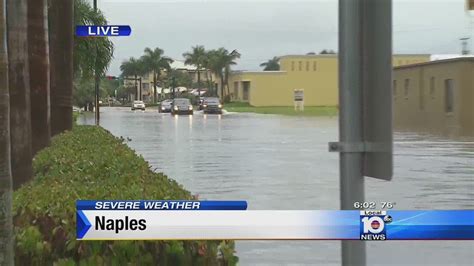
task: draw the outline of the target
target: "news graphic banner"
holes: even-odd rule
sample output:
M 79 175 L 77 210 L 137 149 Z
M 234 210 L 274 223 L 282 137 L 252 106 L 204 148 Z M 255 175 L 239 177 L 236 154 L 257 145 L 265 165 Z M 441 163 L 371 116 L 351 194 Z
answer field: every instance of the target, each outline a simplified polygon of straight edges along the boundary
M 343 211 L 315 210 L 247 210 L 247 201 L 173 201 L 159 200 L 125 201 L 118 200 L 108 201 L 86 201 L 80 200 L 76 202 L 77 214 L 77 240 L 174 240 L 193 239 L 210 240 L 214 239 L 257 240 L 299 239 L 304 240 L 474 240 L 474 210 L 412 210 L 408 211 L 394 210 L 379 211 L 371 210 L 360 211 L 354 210 Z
M 76 25 L 76 36 L 79 37 L 113 37 L 126 36 L 130 36 L 131 32 L 131 27 L 127 25 Z

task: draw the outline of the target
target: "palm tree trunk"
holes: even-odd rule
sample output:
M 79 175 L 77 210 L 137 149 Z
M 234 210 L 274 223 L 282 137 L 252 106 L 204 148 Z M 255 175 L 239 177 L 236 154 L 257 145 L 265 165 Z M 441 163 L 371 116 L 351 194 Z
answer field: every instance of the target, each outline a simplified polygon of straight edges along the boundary
M 157 78 L 156 72 L 154 69 L 153 74 L 153 86 L 154 98 L 155 99 L 153 100 L 155 104 L 156 102 L 156 94 Z
M 14 265 L 13 238 L 12 213 L 12 180 L 10 164 L 10 108 L 8 82 L 8 60 L 6 42 L 5 1 L 0 1 L 0 61 L 0 265 Z
M 52 136 L 60 133 L 64 131 L 72 129 L 72 100 L 73 78 L 73 27 L 74 22 L 73 18 L 74 12 L 74 0 L 50 0 L 49 17 L 49 32 L 50 74 L 50 89 L 51 111 L 51 132 Z
M 137 85 L 138 79 L 137 75 L 134 75 L 135 91 L 135 100 L 137 100 L 138 94 L 138 87 Z
M 200 74 L 200 68 L 198 65 L 197 70 L 198 86 L 198 97 L 202 96 L 201 95 L 201 89 Z
M 219 73 L 221 84 L 221 101 L 224 102 L 224 83 L 225 85 L 224 81 L 224 78 L 222 73 Z
M 10 107 L 10 123 L 11 145 L 11 166 L 14 190 L 22 184 L 31 179 L 32 175 L 32 158 L 31 135 L 31 120 L 30 97 L 28 60 L 27 27 L 27 0 L 7 0 L 7 18 L 9 73 Z
M 33 154 L 50 144 L 50 138 L 51 134 L 50 121 L 49 70 L 49 60 L 47 22 L 47 0 L 28 0 L 28 52 L 30 80 L 31 120 L 32 140 L 32 150 Z
M 156 103 L 156 83 L 158 79 L 158 73 L 155 73 L 157 72 L 153 70 L 153 103 Z

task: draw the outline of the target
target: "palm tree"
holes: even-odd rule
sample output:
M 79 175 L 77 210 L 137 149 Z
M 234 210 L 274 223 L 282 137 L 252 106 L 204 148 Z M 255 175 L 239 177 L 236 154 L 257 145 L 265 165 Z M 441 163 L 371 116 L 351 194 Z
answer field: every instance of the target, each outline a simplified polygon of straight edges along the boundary
M 9 99 L 8 76 L 8 60 L 6 42 L 6 28 L 5 5 L 5 1 L 0 1 L 0 84 L 0 265 L 12 265 L 14 264 L 12 212 L 12 180 L 10 164 L 10 106 Z
M 193 47 L 192 46 L 192 50 L 193 51 L 184 53 L 183 56 L 185 59 L 185 64 L 189 65 L 193 65 L 196 66 L 197 75 L 198 81 L 197 80 L 198 86 L 198 93 L 199 97 L 201 94 L 200 90 L 201 88 L 200 71 L 204 64 L 205 64 L 206 56 L 206 52 L 204 46 L 200 45 L 198 45 Z
M 30 94 L 28 62 L 27 29 L 27 0 L 7 0 L 7 23 L 9 71 L 10 109 L 11 160 L 11 166 L 14 189 L 32 178 L 31 121 Z
M 171 58 L 164 56 L 164 52 L 161 48 L 156 48 L 153 50 L 147 47 L 144 51 L 145 54 L 141 57 L 141 59 L 147 72 L 153 72 L 153 102 L 156 103 L 157 94 L 156 89 L 158 79 L 159 81 L 160 75 L 162 70 L 170 71 L 171 67 L 170 64 L 174 62 Z
M 51 132 L 52 136 L 60 133 L 64 131 L 72 129 L 72 100 L 73 78 L 73 43 L 74 35 L 73 31 L 74 27 L 74 0 L 50 0 L 49 15 L 49 33 L 50 75 L 50 91 L 51 113 Z
M 264 67 L 263 71 L 276 71 L 280 70 L 279 59 L 278 57 L 273 57 L 273 58 L 259 65 L 262 67 Z
M 121 63 L 120 69 L 122 72 L 122 76 L 126 77 L 128 76 L 132 76 L 134 77 L 135 89 L 135 100 L 139 100 L 140 99 L 139 95 L 138 84 L 137 86 L 138 76 L 144 75 L 144 65 L 142 61 L 133 57 L 132 57 L 128 60 Z
M 31 95 L 30 94 L 31 110 L 31 120 L 32 140 L 32 152 L 34 154 L 41 149 L 49 145 L 51 133 L 50 123 L 49 74 L 48 31 L 47 18 L 47 0 L 28 0 L 28 51 L 30 83 Z
M 220 95 L 222 100 L 224 100 L 224 89 L 227 85 L 227 90 L 229 95 L 229 87 L 228 82 L 231 70 L 231 66 L 236 64 L 235 60 L 241 57 L 240 53 L 236 49 L 230 52 L 224 48 L 220 48 L 216 50 L 211 50 L 207 52 L 207 58 L 204 62 L 207 68 L 213 73 L 218 76 L 221 84 L 221 93 Z
M 74 42 L 74 73 L 76 77 L 91 78 L 97 69 L 99 76 L 104 76 L 113 57 L 114 47 L 109 38 L 102 37 L 93 39 L 80 37 L 75 37 Z M 101 11 L 95 11 L 86 0 L 74 0 L 74 17 L 75 25 L 107 25 L 107 20 Z M 97 48 L 97 58 L 95 55 Z

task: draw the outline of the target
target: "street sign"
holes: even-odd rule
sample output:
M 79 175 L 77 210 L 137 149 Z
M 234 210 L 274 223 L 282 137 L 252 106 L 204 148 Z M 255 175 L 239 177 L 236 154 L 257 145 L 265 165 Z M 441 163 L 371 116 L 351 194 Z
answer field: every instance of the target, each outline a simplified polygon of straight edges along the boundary
M 294 92 L 294 101 L 304 101 L 304 89 L 295 89 Z
M 294 92 L 294 107 L 295 111 L 300 110 L 300 111 L 304 111 L 304 89 L 295 89 Z

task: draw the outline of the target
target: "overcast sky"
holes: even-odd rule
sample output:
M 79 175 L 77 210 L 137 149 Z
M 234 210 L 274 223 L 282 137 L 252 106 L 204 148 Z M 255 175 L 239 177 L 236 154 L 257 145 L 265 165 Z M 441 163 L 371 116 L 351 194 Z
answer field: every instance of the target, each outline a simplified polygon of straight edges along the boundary
M 112 39 L 115 45 L 115 56 L 108 73 L 115 75 L 120 74 L 119 66 L 121 62 L 132 56 L 137 57 L 141 56 L 145 47 L 159 47 L 164 49 L 166 55 L 178 60 L 182 60 L 182 53 L 189 50 L 193 46 L 198 44 L 203 45 L 208 49 L 224 47 L 230 50 L 237 49 L 242 55 L 235 69 L 255 70 L 260 69 L 259 64 L 274 56 L 289 54 L 305 54 L 309 52 L 318 52 L 324 49 L 337 49 L 337 0 L 293 0 L 281 1 L 259 0 L 214 0 L 210 1 L 198 0 L 181 1 L 177 0 L 98 0 L 98 6 L 105 14 L 110 24 L 119 25 L 130 25 L 132 29 L 131 37 L 116 37 Z M 464 0 L 394 0 L 394 52 L 399 53 L 416 53 L 449 54 L 461 53 L 460 37 L 474 37 L 474 14 L 465 13 Z

